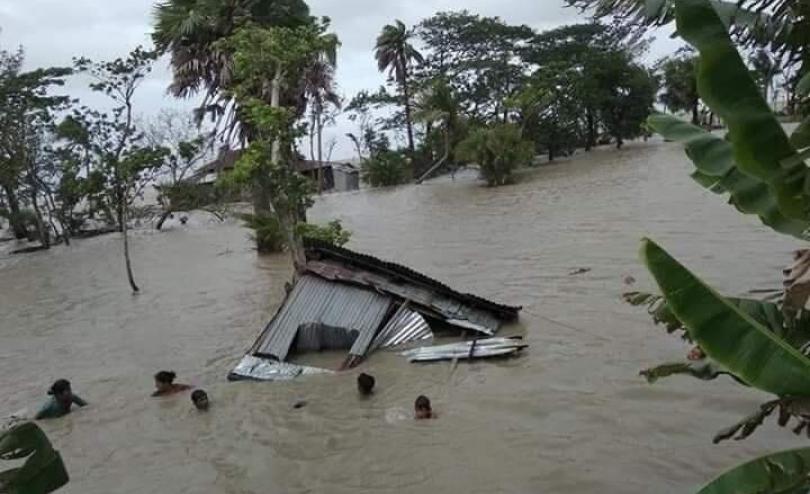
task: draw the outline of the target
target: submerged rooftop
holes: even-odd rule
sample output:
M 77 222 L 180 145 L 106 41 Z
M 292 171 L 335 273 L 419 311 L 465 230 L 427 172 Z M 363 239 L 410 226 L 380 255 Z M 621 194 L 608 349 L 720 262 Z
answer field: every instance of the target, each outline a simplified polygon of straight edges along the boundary
M 340 368 L 354 367 L 375 350 L 431 338 L 435 331 L 454 331 L 486 337 L 494 335 L 502 323 L 516 321 L 521 308 L 493 302 L 472 294 L 459 292 L 438 281 L 404 266 L 321 242 L 309 242 L 306 247 L 307 264 L 299 272 L 281 307 L 259 336 L 249 352 L 231 374 L 231 379 L 286 379 L 317 370 L 294 365 L 287 362 L 291 355 L 313 351 L 346 349 L 349 353 Z

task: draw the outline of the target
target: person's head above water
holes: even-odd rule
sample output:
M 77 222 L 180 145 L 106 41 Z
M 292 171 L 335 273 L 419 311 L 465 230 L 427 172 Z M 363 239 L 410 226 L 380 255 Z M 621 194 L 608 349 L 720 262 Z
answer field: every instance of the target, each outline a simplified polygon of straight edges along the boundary
M 165 392 L 171 390 L 173 384 L 176 377 L 176 373 L 169 371 L 164 371 L 157 372 L 154 377 L 155 383 L 156 388 L 158 392 Z
M 197 409 L 203 411 L 208 410 L 210 404 L 208 394 L 203 390 L 198 389 L 194 391 L 191 395 L 191 399 L 193 403 Z
M 357 378 L 358 391 L 359 391 L 361 395 L 367 396 L 373 394 L 373 389 L 375 385 L 375 378 L 370 375 L 365 373 L 361 373 Z
M 53 383 L 48 392 L 48 394 L 52 396 L 57 400 L 66 402 L 70 402 L 72 399 L 72 392 L 71 385 L 69 381 L 65 379 L 59 379 Z
M 420 395 L 415 401 L 414 407 L 415 409 L 415 419 L 427 419 L 432 418 L 433 415 L 430 401 L 425 395 Z

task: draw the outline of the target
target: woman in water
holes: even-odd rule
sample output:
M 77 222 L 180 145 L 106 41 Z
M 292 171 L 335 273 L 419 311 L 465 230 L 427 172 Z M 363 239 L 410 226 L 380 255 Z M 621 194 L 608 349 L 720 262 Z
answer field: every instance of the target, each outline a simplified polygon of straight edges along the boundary
M 72 405 L 75 404 L 80 407 L 88 406 L 86 402 L 78 396 L 73 394 L 70 382 L 64 379 L 59 379 L 53 384 L 48 392 L 49 399 L 36 414 L 35 419 L 48 419 L 61 417 L 70 413 Z
M 189 390 L 191 386 L 185 384 L 173 383 L 176 377 L 176 373 L 169 371 L 159 371 L 154 377 L 156 390 L 151 396 L 156 397 L 165 396 Z

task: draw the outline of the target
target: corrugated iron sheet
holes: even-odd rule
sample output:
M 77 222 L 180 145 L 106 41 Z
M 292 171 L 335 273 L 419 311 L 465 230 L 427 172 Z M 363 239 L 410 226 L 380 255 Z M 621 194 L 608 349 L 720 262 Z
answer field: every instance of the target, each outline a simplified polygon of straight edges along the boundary
M 326 279 L 358 285 L 371 287 L 376 290 L 389 293 L 397 297 L 429 310 L 446 320 L 469 321 L 469 328 L 478 327 L 487 335 L 493 335 L 500 327 L 500 321 L 495 313 L 460 301 L 450 295 L 438 292 L 434 288 L 424 285 L 406 283 L 380 274 L 351 267 L 347 267 L 332 261 L 309 261 L 306 267 L 308 271 Z
M 456 359 L 461 360 L 498 357 L 507 356 L 516 354 L 528 346 L 521 338 L 488 338 L 430 347 L 422 347 L 402 352 L 401 355 L 407 357 L 410 362 L 425 362 Z
M 228 377 L 232 380 L 252 379 L 257 380 L 280 381 L 292 380 L 301 375 L 329 374 L 334 373 L 329 370 L 274 361 L 246 355 L 237 365 Z
M 369 351 L 373 351 L 382 348 L 388 348 L 411 342 L 432 338 L 433 336 L 432 330 L 424 318 L 418 313 L 410 309 L 407 304 L 403 304 L 380 332 L 374 340 Z
M 367 289 L 345 284 L 331 282 L 312 275 L 304 275 L 298 281 L 284 304 L 265 330 L 254 350 L 255 355 L 270 357 L 280 361 L 285 361 L 298 331 L 303 324 L 314 323 L 335 328 L 342 328 L 359 333 L 354 345 L 359 341 L 371 341 L 393 303 L 390 298 Z

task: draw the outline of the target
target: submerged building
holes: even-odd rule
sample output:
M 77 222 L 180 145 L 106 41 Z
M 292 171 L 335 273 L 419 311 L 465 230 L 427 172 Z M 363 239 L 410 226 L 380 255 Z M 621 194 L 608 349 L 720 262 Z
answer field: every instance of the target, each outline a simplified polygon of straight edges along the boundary
M 403 266 L 327 244 L 311 242 L 306 246 L 307 263 L 299 272 L 279 310 L 261 333 L 247 354 L 230 374 L 229 379 L 255 379 L 268 380 L 291 379 L 301 374 L 318 373 L 325 370 L 291 364 L 288 358 L 299 353 L 326 350 L 346 350 L 347 354 L 340 368 L 345 369 L 354 367 L 377 350 L 431 338 L 435 332 L 451 331 L 455 334 L 464 333 L 486 338 L 495 334 L 503 323 L 516 321 L 521 308 L 496 303 L 477 296 L 456 291 L 438 281 Z M 521 350 L 525 344 L 499 345 L 500 352 L 485 356 L 508 355 Z

